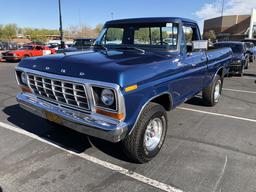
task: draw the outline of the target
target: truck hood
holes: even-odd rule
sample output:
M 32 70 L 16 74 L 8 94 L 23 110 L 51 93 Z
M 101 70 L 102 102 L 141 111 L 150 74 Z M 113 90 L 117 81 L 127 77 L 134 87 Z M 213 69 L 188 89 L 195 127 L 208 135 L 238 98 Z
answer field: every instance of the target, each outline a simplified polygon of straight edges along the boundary
M 138 84 L 141 82 L 154 77 L 160 71 L 166 70 L 166 66 L 159 65 L 159 63 L 165 62 L 166 63 L 174 58 L 174 56 L 167 54 L 162 55 L 154 53 L 148 52 L 144 54 L 134 51 L 117 51 L 113 50 L 107 51 L 95 51 L 91 51 L 70 53 L 66 53 L 48 56 L 41 57 L 37 57 L 25 59 L 20 62 L 18 66 L 55 74 L 73 77 L 80 77 L 86 79 L 94 80 L 113 83 L 119 84 L 122 87 L 130 85 L 137 83 Z M 171 62 L 168 62 L 168 66 L 171 66 Z M 82 72 L 84 75 L 80 76 Z

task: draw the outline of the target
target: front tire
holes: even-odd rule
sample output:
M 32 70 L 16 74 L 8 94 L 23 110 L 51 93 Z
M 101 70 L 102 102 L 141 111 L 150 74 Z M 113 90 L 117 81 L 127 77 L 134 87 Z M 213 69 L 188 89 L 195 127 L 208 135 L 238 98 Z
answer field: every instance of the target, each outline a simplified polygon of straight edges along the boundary
M 241 77 L 243 77 L 245 68 L 244 64 L 243 66 L 242 64 L 241 69 L 239 75 Z
M 212 106 L 216 105 L 219 101 L 221 97 L 223 82 L 223 78 L 222 78 L 218 75 L 217 74 L 213 81 L 208 87 L 204 89 L 202 94 L 203 98 L 204 101 L 207 106 Z
M 161 149 L 164 142 L 166 136 L 167 126 L 167 116 L 166 111 L 161 105 L 154 103 L 149 103 L 145 108 L 142 113 L 139 120 L 136 125 L 134 129 L 123 141 L 123 145 L 124 151 L 127 157 L 134 162 L 139 163 L 146 163 L 152 159 L 158 154 Z
M 249 67 L 249 65 L 250 59 L 247 59 L 245 63 L 244 69 L 248 69 Z

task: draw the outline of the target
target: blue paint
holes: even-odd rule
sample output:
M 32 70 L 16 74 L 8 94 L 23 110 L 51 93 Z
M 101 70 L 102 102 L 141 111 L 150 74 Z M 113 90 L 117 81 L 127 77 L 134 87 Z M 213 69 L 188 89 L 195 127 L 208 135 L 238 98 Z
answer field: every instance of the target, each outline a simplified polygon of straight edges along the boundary
M 219 70 L 223 69 L 226 74 L 232 59 L 232 52 L 230 48 L 226 48 L 217 50 L 193 52 L 191 56 L 187 54 L 183 32 L 182 28 L 184 24 L 194 27 L 199 32 L 196 22 L 187 19 L 175 18 L 149 18 L 135 20 L 137 19 L 122 20 L 107 22 L 106 26 L 113 24 L 118 25 L 124 23 L 126 24 L 140 22 L 150 23 L 151 22 L 175 22 L 179 24 L 179 46 L 177 51 L 171 52 L 166 51 L 160 52 L 146 51 L 144 54 L 133 50 L 112 50 L 96 49 L 85 52 L 70 53 L 34 58 L 25 59 L 20 62 L 19 66 L 49 73 L 64 75 L 72 77 L 80 77 L 78 73 L 82 72 L 85 74 L 84 78 L 87 79 L 113 83 L 120 85 L 123 94 L 125 99 L 126 113 L 126 117 L 125 121 L 131 130 L 143 106 L 155 96 L 160 94 L 169 93 L 172 99 L 172 107 L 174 108 L 193 96 L 209 85 Z M 133 84 L 138 84 L 138 89 L 127 93 L 124 90 L 124 88 Z M 61 73 L 61 69 L 66 69 L 66 74 Z M 197 41 L 201 39 L 200 33 L 198 33 Z M 47 66 L 51 68 L 46 71 L 45 69 Z M 36 64 L 36 68 L 31 67 Z

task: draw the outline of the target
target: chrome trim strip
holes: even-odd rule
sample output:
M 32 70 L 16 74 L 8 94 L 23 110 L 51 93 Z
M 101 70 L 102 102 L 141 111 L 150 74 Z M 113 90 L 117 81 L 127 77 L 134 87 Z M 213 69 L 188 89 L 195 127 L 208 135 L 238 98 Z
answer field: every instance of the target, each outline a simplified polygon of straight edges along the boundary
M 87 114 L 57 106 L 54 105 L 39 99 L 34 95 L 26 93 L 19 93 L 16 98 L 19 103 L 21 107 L 30 112 L 43 118 L 47 119 L 46 112 L 49 112 L 56 115 L 61 118 L 60 124 L 74 130 L 82 133 L 100 138 L 112 142 L 118 142 L 123 139 L 124 139 L 127 134 L 128 128 L 127 124 L 114 119 L 108 118 L 104 116 L 97 114 L 93 113 Z
M 108 87 L 96 85 L 91 85 L 91 90 L 93 95 L 93 89 L 94 87 L 110 89 L 114 92 L 115 96 L 116 101 L 117 99 L 116 103 L 115 110 L 111 109 L 112 108 L 107 108 L 96 105 L 96 102 L 94 96 L 93 97 L 93 103 L 96 108 L 105 110 L 106 111 L 112 112 L 116 113 L 118 110 L 118 97 L 115 89 L 110 88 Z
M 217 76 L 220 70 L 224 70 L 225 73 L 225 69 L 226 68 L 222 67 L 217 70 L 217 71 L 214 75 L 213 79 Z M 225 74 L 224 75 L 225 77 Z

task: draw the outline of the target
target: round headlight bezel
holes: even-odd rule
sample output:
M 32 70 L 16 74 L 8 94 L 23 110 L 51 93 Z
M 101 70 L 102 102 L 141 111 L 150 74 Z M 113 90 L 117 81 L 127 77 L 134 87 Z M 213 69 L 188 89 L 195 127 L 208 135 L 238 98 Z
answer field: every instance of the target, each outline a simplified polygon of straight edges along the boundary
M 22 72 L 20 76 L 21 83 L 24 85 L 28 85 L 28 83 L 27 74 L 24 72 Z
M 100 100 L 101 98 L 101 102 L 108 107 L 113 105 L 115 101 L 115 94 L 113 90 L 106 88 L 102 90 Z

